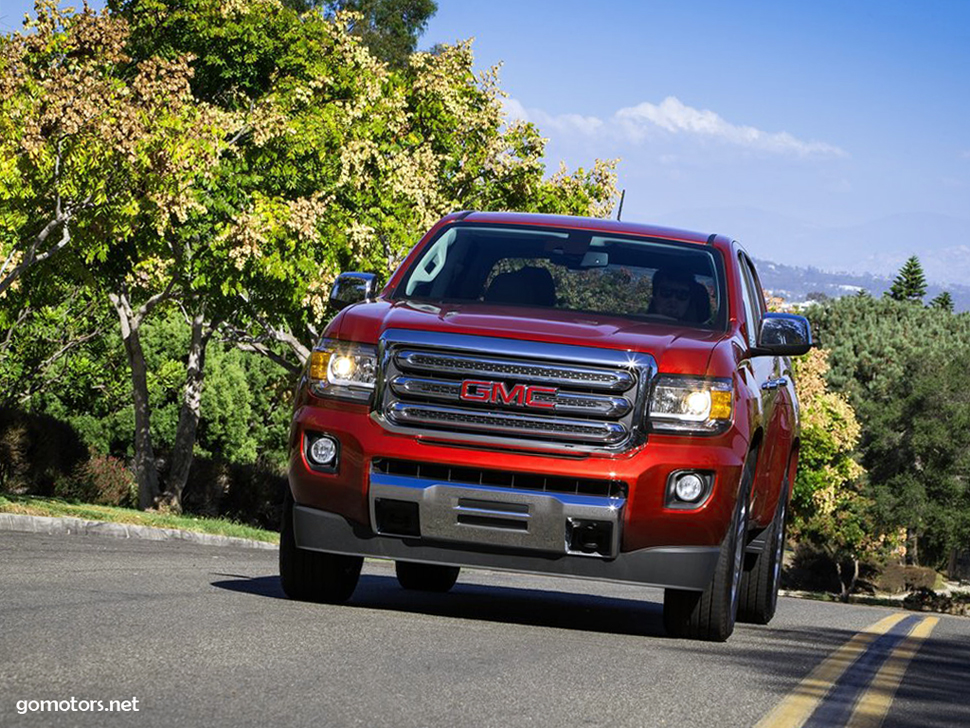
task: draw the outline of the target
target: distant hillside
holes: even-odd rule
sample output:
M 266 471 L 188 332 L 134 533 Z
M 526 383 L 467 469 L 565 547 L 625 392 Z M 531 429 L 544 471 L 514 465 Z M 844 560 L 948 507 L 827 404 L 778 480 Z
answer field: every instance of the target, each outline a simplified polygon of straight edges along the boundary
M 831 273 L 812 267 L 804 268 L 757 260 L 757 268 L 763 286 L 772 293 L 791 302 L 805 301 L 810 298 L 817 298 L 819 294 L 832 298 L 848 295 L 854 295 L 860 290 L 864 289 L 874 296 L 880 296 L 892 285 L 892 279 L 869 275 L 859 275 L 847 273 Z M 953 299 L 955 312 L 970 311 L 970 285 L 948 285 L 944 287 L 929 283 L 925 299 L 927 303 L 944 290 L 948 290 Z

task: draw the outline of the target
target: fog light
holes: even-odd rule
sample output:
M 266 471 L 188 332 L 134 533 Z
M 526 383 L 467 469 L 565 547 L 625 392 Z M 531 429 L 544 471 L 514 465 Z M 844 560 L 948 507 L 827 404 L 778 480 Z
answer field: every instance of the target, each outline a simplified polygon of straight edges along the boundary
M 319 436 L 312 440 L 308 449 L 308 457 L 314 465 L 329 467 L 333 466 L 337 453 L 337 443 L 332 439 L 325 436 Z
M 679 476 L 675 483 L 675 493 L 678 499 L 687 502 L 695 502 L 701 497 L 705 488 L 704 480 L 694 473 L 686 473 Z

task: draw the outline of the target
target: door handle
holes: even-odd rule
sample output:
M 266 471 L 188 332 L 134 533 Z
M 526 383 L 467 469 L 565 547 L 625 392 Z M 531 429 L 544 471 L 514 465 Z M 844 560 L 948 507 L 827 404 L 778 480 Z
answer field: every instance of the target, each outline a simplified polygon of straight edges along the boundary
M 785 377 L 780 377 L 780 378 L 768 380 L 761 385 L 761 388 L 765 390 L 772 390 L 776 389 L 780 387 L 784 387 L 788 385 L 788 379 Z

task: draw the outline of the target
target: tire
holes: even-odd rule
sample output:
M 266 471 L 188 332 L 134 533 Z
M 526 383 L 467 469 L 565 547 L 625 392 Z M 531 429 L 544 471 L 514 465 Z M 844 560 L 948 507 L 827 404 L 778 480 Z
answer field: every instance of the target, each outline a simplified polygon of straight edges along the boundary
M 788 482 L 786 477 L 784 482 L 778 508 L 771 524 L 767 530 L 761 550 L 755 555 L 753 561 L 742 575 L 737 621 L 757 624 L 769 624 L 776 611 L 786 533 L 786 525 Z
M 402 588 L 410 590 L 444 593 L 449 591 L 455 584 L 460 572 L 460 567 L 400 561 L 396 561 L 395 565 L 397 578 Z
M 729 531 L 722 542 L 713 579 L 703 592 L 689 591 L 678 589 L 666 589 L 664 593 L 663 619 L 667 634 L 673 637 L 712 641 L 725 641 L 733 633 L 738 607 L 748 521 L 748 509 L 750 488 L 753 480 L 757 452 L 751 452 L 748 457 L 743 471 L 734 515 Z
M 293 526 L 294 499 L 287 487 L 283 508 L 279 556 L 279 565 L 281 585 L 285 594 L 293 600 L 336 604 L 346 602 L 352 595 L 357 585 L 364 557 L 324 553 L 298 548 L 295 541 Z

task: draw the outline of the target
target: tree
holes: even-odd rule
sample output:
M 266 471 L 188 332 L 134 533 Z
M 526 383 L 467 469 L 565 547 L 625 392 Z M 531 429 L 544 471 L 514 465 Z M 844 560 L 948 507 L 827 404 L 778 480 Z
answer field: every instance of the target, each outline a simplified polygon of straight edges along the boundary
M 846 393 L 862 424 L 860 447 L 862 463 L 869 473 L 864 493 L 873 503 L 873 512 L 880 532 L 890 534 L 902 529 L 908 533 L 907 558 L 937 564 L 961 532 L 966 534 L 966 524 L 955 516 L 968 512 L 961 491 L 966 482 L 964 459 L 968 447 L 963 430 L 962 410 L 967 384 L 958 368 L 970 357 L 970 316 L 884 298 L 879 300 L 848 297 L 808 311 L 818 343 L 831 349 L 828 383 L 836 390 Z
M 914 255 L 909 258 L 901 268 L 887 294 L 892 299 L 898 301 L 921 302 L 926 292 L 926 282 L 924 273 L 918 257 Z
M 4 261 L 0 281 L 0 296 L 27 270 L 45 262 L 71 245 L 88 285 L 107 294 L 119 318 L 130 368 L 135 412 L 136 464 L 141 508 L 151 506 L 158 491 L 150 433 L 147 381 L 139 328 L 155 306 L 173 294 L 175 279 L 161 261 L 167 253 L 177 258 L 182 252 L 169 248 L 166 234 L 194 205 L 193 185 L 213 168 L 222 148 L 227 118 L 219 109 L 193 101 L 189 87 L 191 73 L 188 56 L 130 58 L 127 53 L 128 27 L 124 20 L 85 8 L 74 14 L 58 9 L 56 2 L 41 0 L 26 33 L 3 38 L 0 59 L 0 159 L 0 246 Z
M 951 295 L 948 291 L 943 291 L 930 302 L 930 307 L 943 310 L 952 313 L 954 309 L 954 303 Z
M 860 436 L 860 426 L 845 396 L 830 392 L 824 378 L 829 368 L 827 351 L 814 349 L 793 363 L 797 391 L 802 414 L 798 472 L 793 489 L 791 505 L 791 532 L 798 539 L 825 553 L 836 564 L 843 599 L 847 598 L 858 578 L 860 557 L 879 551 L 886 539 L 875 527 L 872 515 L 872 502 L 863 492 L 863 469 L 856 460 L 856 449 Z
M 970 355 L 970 341 L 965 341 L 960 355 L 954 356 L 927 351 L 915 354 L 907 363 L 905 377 L 898 382 L 898 388 L 883 406 L 869 412 L 864 456 L 873 480 L 872 492 L 883 522 L 897 524 L 905 528 L 909 535 L 908 557 L 910 561 L 939 567 L 945 564 L 950 550 L 961 544 L 960 535 L 966 533 L 970 517 L 970 378 L 964 362 Z

